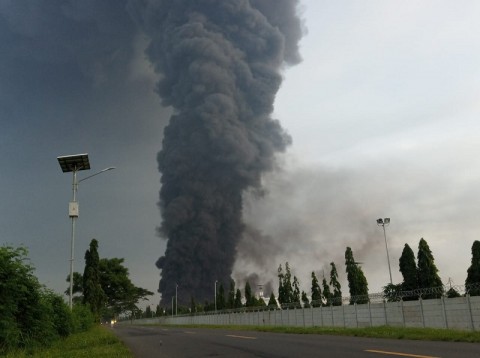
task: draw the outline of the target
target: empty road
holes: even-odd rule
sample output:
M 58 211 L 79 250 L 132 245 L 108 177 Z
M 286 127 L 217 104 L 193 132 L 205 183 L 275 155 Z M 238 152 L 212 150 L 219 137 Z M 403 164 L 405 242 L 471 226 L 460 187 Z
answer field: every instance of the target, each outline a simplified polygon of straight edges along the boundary
M 113 329 L 117 336 L 121 338 L 137 358 L 202 357 L 286 357 L 320 357 L 365 358 L 403 357 L 418 358 L 431 358 L 435 357 L 446 358 L 476 358 L 480 357 L 480 344 L 470 343 L 440 342 L 382 339 L 302 334 L 286 334 L 262 332 L 199 328 L 184 328 L 149 326 L 116 325 Z

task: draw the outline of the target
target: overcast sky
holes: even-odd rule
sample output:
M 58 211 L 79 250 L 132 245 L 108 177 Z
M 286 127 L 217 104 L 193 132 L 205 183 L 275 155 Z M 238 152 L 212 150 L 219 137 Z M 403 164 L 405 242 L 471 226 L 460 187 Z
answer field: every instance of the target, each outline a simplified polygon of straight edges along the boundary
M 391 217 L 387 235 L 394 284 L 402 281 L 397 264 L 405 242 L 417 253 L 418 241 L 423 237 L 429 244 L 443 282 L 464 285 L 473 241 L 479 239 L 480 167 L 480 68 L 480 4 L 476 1 L 335 1 L 303 0 L 299 15 L 304 19 L 305 35 L 299 46 L 304 62 L 284 71 L 284 81 L 276 99 L 274 115 L 294 139 L 286 154 L 279 158 L 279 170 L 265 176 L 266 195 L 261 198 L 245 195 L 245 220 L 267 237 L 251 254 L 253 243 L 246 238 L 240 246 L 234 276 L 238 281 L 257 273 L 259 282 L 275 281 L 277 265 L 288 261 L 306 291 L 310 288 L 309 273 L 313 270 L 320 274 L 334 260 L 337 266 L 344 294 L 348 294 L 344 262 L 345 246 L 350 246 L 357 261 L 362 262 L 371 293 L 379 291 L 389 280 L 383 232 L 375 223 L 378 217 Z M 71 175 L 62 173 L 55 157 L 68 154 L 89 153 L 92 170 L 79 173 L 79 179 L 111 165 L 118 168 L 82 182 L 78 194 L 80 213 L 76 229 L 75 270 L 83 273 L 83 256 L 92 237 L 98 239 L 100 257 L 123 257 L 135 284 L 156 292 L 160 275 L 154 263 L 164 252 L 165 242 L 155 235 L 161 219 L 157 205 L 160 180 L 155 154 L 161 149 L 162 132 L 171 112 L 162 107 L 154 88 L 157 78 L 144 55 L 145 39 L 126 26 L 117 27 L 116 13 L 94 19 L 106 26 L 96 34 L 82 35 L 82 26 L 72 27 L 55 17 L 55 10 L 0 1 L 0 146 L 1 150 L 0 199 L 0 243 L 27 246 L 40 281 L 60 293 L 68 287 L 65 279 L 69 271 L 71 226 L 67 208 L 72 196 Z M 77 21 L 94 16 L 78 5 L 65 8 Z M 113 50 L 93 51 L 102 45 L 100 34 L 110 39 Z M 62 31 L 63 48 L 51 39 L 54 32 Z M 158 303 L 158 293 L 151 302 Z

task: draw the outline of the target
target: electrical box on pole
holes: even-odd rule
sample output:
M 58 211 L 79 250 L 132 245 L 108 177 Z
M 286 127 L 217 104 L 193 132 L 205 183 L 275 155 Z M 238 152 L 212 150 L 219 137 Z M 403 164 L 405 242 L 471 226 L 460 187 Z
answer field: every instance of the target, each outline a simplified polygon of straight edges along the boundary
M 78 202 L 69 202 L 69 217 L 73 218 L 74 217 L 78 217 L 79 215 L 79 209 Z

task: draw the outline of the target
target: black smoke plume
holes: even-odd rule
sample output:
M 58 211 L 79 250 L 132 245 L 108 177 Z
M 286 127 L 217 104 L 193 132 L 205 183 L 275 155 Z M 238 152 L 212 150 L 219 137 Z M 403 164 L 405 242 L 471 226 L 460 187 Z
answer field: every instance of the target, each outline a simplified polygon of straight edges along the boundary
M 162 77 L 156 88 L 164 106 L 172 106 L 175 111 L 165 129 L 162 149 L 158 154 L 158 164 L 161 175 L 160 207 L 163 221 L 159 231 L 161 236 L 168 239 L 166 252 L 157 262 L 157 267 L 162 270 L 159 291 L 167 304 L 179 285 L 179 303 L 186 304 L 192 295 L 200 302 L 213 300 L 214 281 L 218 280 L 227 287 L 235 260 L 236 248 L 245 226 L 242 217 L 242 195 L 248 189 L 260 189 L 262 173 L 272 170 L 276 153 L 284 150 L 291 140 L 277 121 L 271 118 L 274 99 L 282 81 L 281 66 L 299 63 L 298 42 L 301 36 L 301 24 L 297 14 L 298 0 L 157 0 L 143 3 L 142 7 L 131 6 L 130 11 L 135 13 L 141 27 L 151 41 L 146 53 L 156 70 Z

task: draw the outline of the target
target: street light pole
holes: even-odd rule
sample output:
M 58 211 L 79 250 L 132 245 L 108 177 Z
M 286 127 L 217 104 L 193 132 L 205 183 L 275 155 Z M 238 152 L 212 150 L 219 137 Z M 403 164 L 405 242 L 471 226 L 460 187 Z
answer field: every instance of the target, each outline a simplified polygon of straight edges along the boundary
M 215 292 L 214 300 L 215 304 L 214 302 L 215 308 L 215 315 L 217 312 L 217 294 L 216 287 L 218 282 L 219 281 L 215 280 L 215 285 L 214 283 L 215 289 L 214 293 Z
M 175 293 L 175 314 L 177 317 L 178 313 L 178 296 L 177 294 L 178 284 L 176 284 Z
M 97 175 L 109 170 L 116 169 L 113 167 L 106 168 L 77 182 L 77 172 L 81 170 L 89 170 L 90 166 L 88 154 L 79 154 L 77 155 L 61 156 L 57 158 L 63 172 L 73 172 L 72 195 L 72 202 L 69 203 L 69 216 L 72 221 L 71 241 L 70 260 L 70 276 L 69 299 L 69 306 L 71 310 L 73 307 L 73 274 L 74 252 L 75 227 L 76 219 L 78 218 L 79 210 L 78 202 L 76 200 L 79 182 L 83 181 Z
M 381 218 L 377 219 L 377 225 L 383 227 L 384 235 L 386 250 L 388 266 L 390 279 L 390 284 L 393 285 L 393 283 L 391 271 L 389 256 L 388 247 L 387 241 L 386 232 L 385 226 L 388 226 L 390 222 L 390 218 L 386 218 L 384 219 Z
M 69 297 L 69 306 L 72 311 L 73 304 L 73 275 L 74 253 L 75 224 L 76 220 L 78 216 L 78 204 L 76 201 L 76 194 L 78 189 L 77 176 L 77 171 L 76 168 L 73 172 L 73 197 L 72 201 L 69 206 L 69 215 L 71 218 L 72 225 L 71 228 L 71 241 L 70 264 L 70 274 Z

